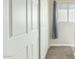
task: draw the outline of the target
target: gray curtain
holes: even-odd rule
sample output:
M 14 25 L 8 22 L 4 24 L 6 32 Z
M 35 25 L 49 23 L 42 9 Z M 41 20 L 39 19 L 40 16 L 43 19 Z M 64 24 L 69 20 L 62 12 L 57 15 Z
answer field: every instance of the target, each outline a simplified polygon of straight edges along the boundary
M 53 31 L 52 35 L 53 33 L 52 38 L 54 39 L 58 38 L 57 28 L 57 24 L 56 15 L 56 1 L 53 1 L 53 28 L 52 26 L 53 30 L 52 33 Z

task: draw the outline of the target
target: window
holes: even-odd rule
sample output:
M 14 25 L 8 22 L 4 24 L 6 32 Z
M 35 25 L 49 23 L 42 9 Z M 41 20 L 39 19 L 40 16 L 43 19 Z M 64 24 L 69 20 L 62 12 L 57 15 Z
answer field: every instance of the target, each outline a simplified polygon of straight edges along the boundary
M 58 9 L 58 21 L 61 22 L 63 21 L 64 22 L 68 21 L 67 20 L 67 9 Z
M 57 13 L 57 18 L 59 22 L 74 22 L 75 18 L 75 13 L 74 8 L 71 7 L 73 6 L 69 7 L 71 6 L 67 7 L 69 6 L 65 7 L 67 6 L 63 7 L 65 6 L 60 6 L 59 8 L 58 6 Z
M 74 8 L 70 9 L 69 10 L 69 22 L 74 22 L 75 18 L 75 12 Z

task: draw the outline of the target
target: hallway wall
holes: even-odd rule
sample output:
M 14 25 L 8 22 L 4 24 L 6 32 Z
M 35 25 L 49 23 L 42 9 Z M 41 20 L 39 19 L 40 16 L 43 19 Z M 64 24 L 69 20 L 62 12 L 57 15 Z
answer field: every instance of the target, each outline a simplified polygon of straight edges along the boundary
M 50 38 L 52 37 L 52 25 L 53 19 L 52 21 L 53 17 L 53 14 L 52 16 L 53 12 L 53 2 L 52 4 L 53 0 L 49 0 L 49 38 L 50 36 L 49 42 L 49 46 L 57 46 L 55 45 L 60 46 L 74 46 L 74 37 L 75 33 L 74 30 L 75 32 L 74 26 L 74 22 L 58 22 L 58 39 L 54 39 Z
M 41 0 L 40 3 L 41 1 L 40 8 L 40 12 L 41 10 L 40 14 L 41 12 L 40 19 L 41 23 L 40 21 L 41 24 L 41 44 L 40 42 L 41 46 L 41 59 L 45 59 L 46 54 L 48 49 L 48 37 L 49 39 L 48 34 L 48 0 Z
M 74 37 L 75 33 L 74 30 L 75 32 L 74 27 L 74 23 L 70 23 L 60 22 L 62 23 L 58 23 L 58 39 L 50 39 L 50 46 L 58 45 L 59 46 L 63 46 L 61 45 L 66 46 L 74 46 Z

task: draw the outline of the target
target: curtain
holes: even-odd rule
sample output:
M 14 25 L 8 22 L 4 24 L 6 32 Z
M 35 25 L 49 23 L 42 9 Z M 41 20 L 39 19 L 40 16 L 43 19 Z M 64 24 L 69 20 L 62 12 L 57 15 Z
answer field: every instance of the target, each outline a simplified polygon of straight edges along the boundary
M 56 12 L 56 1 L 53 1 L 53 28 L 52 26 L 53 30 L 52 33 L 53 31 L 52 35 L 53 33 L 52 38 L 53 39 L 59 38 L 58 37 L 57 29 L 57 25 Z

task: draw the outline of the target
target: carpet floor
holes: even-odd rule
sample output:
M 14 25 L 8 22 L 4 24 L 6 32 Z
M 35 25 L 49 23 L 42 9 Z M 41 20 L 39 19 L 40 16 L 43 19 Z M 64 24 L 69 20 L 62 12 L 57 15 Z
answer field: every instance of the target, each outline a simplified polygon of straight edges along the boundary
M 74 53 L 71 47 L 68 47 L 60 46 L 58 47 L 50 47 L 48 51 L 45 59 L 75 59 L 74 54 Z

